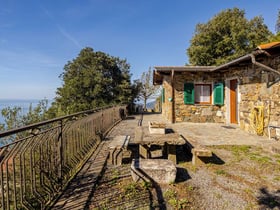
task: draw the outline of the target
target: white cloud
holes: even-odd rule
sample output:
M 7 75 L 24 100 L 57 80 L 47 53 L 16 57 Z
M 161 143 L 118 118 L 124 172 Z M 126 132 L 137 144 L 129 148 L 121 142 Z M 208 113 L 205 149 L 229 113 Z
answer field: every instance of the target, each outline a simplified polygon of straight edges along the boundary
M 76 46 L 76 47 L 81 48 L 83 47 L 81 45 L 72 35 L 65 31 L 66 30 L 61 27 L 62 26 L 57 25 L 58 30 L 59 30 L 62 35 Z
M 57 28 L 61 35 L 65 37 L 66 39 L 72 43 L 77 47 L 80 49 L 81 48 L 82 48 L 81 44 L 68 32 L 60 25 L 52 13 L 44 7 L 42 5 L 41 7 L 43 11 L 51 22 L 53 22 L 54 26 Z

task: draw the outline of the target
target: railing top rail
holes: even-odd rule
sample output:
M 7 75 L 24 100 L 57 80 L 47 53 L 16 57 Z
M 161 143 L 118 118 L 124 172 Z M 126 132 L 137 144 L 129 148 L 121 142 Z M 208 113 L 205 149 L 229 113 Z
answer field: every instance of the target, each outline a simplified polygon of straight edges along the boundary
M 61 121 L 66 119 L 75 117 L 80 115 L 87 114 L 91 114 L 95 112 L 113 107 L 115 106 L 111 105 L 109 106 L 107 106 L 94 109 L 90 110 L 83 111 L 76 113 L 52 119 L 37 123 L 36 123 L 21 127 L 8 130 L 9 131 L 0 132 L 0 138 L 17 133 L 28 130 L 40 127 L 41 126 L 56 122 Z

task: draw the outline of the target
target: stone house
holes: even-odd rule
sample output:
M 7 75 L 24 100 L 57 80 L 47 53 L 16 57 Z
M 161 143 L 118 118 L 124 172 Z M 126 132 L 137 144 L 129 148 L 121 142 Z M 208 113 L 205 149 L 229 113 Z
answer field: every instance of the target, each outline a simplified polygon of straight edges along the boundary
M 256 133 L 259 135 L 268 135 L 268 126 L 280 126 L 280 41 L 261 45 L 251 53 L 217 67 L 211 66 L 183 66 L 179 67 L 167 66 L 158 66 L 154 67 L 153 78 L 154 85 L 162 85 L 162 115 L 169 121 L 173 123 L 182 122 L 201 122 L 199 123 L 212 122 L 230 124 L 237 124 L 243 129 L 251 133 Z M 276 127 L 277 135 L 280 135 L 280 130 Z

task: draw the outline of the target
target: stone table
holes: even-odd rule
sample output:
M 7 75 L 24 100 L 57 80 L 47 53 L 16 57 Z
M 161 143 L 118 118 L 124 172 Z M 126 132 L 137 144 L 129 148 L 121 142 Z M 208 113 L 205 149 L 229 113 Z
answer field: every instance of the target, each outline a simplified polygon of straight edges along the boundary
M 168 159 L 173 161 L 176 165 L 177 162 L 176 151 L 176 146 L 179 145 L 183 145 L 186 143 L 184 139 L 176 132 L 170 132 L 173 130 L 169 129 L 168 128 L 165 134 L 150 134 L 148 126 L 140 126 L 135 129 L 135 136 L 134 143 L 139 144 L 139 154 L 140 158 L 144 158 L 146 159 L 151 157 L 151 145 L 155 145 L 163 147 L 164 151 L 166 154 Z

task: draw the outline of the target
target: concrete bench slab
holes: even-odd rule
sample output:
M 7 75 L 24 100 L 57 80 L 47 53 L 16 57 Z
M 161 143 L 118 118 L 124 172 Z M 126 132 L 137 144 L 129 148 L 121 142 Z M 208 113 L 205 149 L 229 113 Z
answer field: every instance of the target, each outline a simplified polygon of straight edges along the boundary
M 130 140 L 130 136 L 123 136 L 119 135 L 121 136 L 115 136 L 108 146 L 109 152 L 110 152 L 109 159 L 109 163 L 110 163 L 114 165 L 121 165 L 124 153 L 128 153 L 129 152 L 127 149 Z
M 172 161 L 164 159 L 133 159 L 131 166 L 131 173 L 132 177 L 135 182 L 142 181 L 150 182 L 163 183 L 173 183 L 175 182 L 177 170 L 175 165 Z

